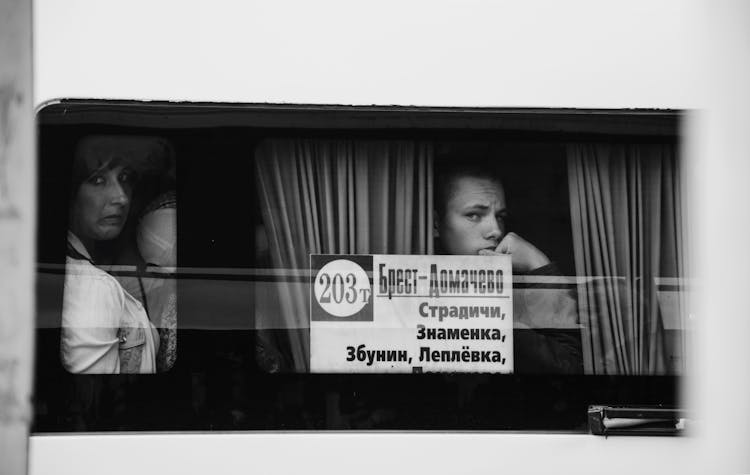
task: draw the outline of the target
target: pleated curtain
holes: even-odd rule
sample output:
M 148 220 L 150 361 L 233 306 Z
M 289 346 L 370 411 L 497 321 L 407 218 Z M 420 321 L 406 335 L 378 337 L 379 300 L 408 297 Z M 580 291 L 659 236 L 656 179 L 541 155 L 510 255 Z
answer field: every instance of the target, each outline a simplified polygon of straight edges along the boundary
M 629 374 L 648 375 L 665 374 L 667 367 L 663 326 L 657 300 L 657 281 L 663 277 L 682 278 L 685 272 L 684 215 L 679 164 L 673 146 L 665 144 L 572 144 L 567 147 L 570 203 L 576 270 L 578 278 L 578 307 L 582 330 L 585 373 L 590 374 Z M 684 300 L 678 312 L 684 313 Z
M 273 266 L 278 269 L 308 270 L 310 254 L 431 254 L 433 250 L 432 230 L 433 204 L 433 149 L 431 144 L 413 141 L 385 140 L 287 139 L 266 139 L 256 150 L 256 165 L 257 187 Z M 309 286 L 281 279 L 276 286 L 282 314 L 270 317 L 283 319 L 283 327 L 300 329 L 309 328 Z M 294 371 L 306 371 L 309 366 L 309 334 L 305 332 L 289 332 Z

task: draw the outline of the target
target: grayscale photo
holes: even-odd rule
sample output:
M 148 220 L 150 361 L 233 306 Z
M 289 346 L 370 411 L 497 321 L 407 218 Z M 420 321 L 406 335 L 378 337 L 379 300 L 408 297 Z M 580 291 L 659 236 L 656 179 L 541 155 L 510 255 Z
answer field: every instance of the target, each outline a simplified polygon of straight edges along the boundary
M 746 0 L 493 0 L 378 1 L 305 0 L 199 1 L 0 0 L 0 472 L 4 475 L 174 473 L 369 474 L 610 473 L 750 473 L 750 359 L 748 303 L 750 248 L 750 1 Z

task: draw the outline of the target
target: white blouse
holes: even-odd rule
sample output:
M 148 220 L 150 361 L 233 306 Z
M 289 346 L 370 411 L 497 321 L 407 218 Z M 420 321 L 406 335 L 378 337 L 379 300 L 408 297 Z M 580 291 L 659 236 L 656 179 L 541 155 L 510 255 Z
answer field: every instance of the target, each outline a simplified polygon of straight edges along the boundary
M 139 373 L 154 373 L 156 369 L 156 355 L 159 344 L 158 333 L 150 321 L 141 303 L 126 291 L 113 276 L 93 265 L 89 260 L 73 258 L 69 256 L 66 260 L 62 319 L 61 355 L 63 366 L 72 373 L 111 374 L 120 373 L 120 350 L 142 346 L 141 362 Z M 91 259 L 80 240 L 69 231 L 68 239 L 73 248 L 86 258 Z

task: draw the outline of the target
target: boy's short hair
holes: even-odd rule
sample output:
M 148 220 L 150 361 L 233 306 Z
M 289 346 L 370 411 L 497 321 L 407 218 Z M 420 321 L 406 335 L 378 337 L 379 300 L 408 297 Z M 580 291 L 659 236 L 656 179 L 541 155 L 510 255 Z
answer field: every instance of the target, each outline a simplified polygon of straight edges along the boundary
M 471 147 L 446 154 L 440 157 L 436 170 L 434 201 L 435 210 L 439 218 L 444 215 L 451 192 L 456 181 L 461 178 L 477 178 L 490 180 L 502 187 L 502 182 L 494 172 L 491 162 L 490 150 L 485 147 Z

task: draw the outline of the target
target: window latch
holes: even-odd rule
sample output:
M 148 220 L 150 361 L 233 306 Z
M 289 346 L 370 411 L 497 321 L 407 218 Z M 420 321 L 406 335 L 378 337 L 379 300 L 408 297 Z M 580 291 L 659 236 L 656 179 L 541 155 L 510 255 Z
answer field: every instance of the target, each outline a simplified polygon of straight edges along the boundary
M 650 407 L 593 405 L 588 408 L 588 417 L 590 432 L 595 435 L 602 435 L 606 436 L 615 435 L 679 435 L 684 431 L 688 420 L 685 416 L 684 411 L 676 408 L 657 406 Z

